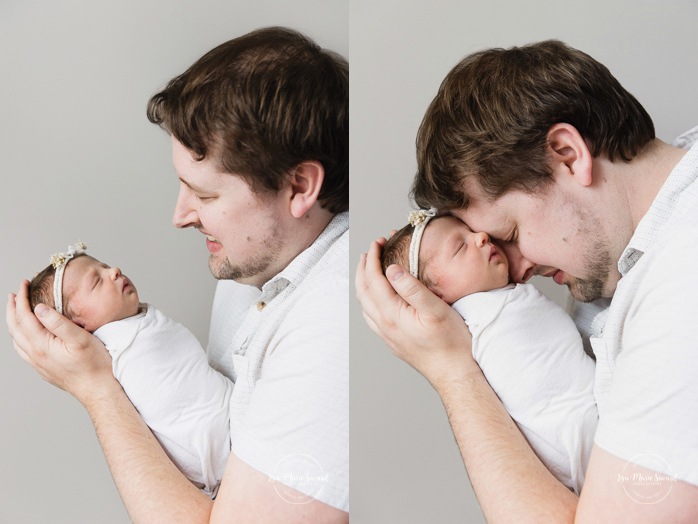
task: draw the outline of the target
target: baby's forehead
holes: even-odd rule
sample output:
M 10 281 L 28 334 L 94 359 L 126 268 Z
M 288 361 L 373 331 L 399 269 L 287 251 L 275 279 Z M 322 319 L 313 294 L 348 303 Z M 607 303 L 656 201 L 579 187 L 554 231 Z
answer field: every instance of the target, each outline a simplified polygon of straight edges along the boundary
M 438 217 L 432 220 L 427 226 L 425 233 L 426 235 L 431 228 L 432 234 L 442 240 L 444 240 L 448 237 L 458 234 L 460 232 L 473 232 L 466 224 L 455 217 L 448 215 L 440 217 Z
M 77 257 L 76 257 L 68 263 L 68 266 L 66 267 L 66 271 L 70 268 L 79 270 L 84 271 L 94 268 L 100 267 L 103 265 L 102 262 L 93 257 L 89 255 L 82 255 Z
M 64 277 L 64 293 L 71 293 L 75 291 L 84 277 L 88 276 L 101 267 L 102 267 L 102 262 L 89 255 L 81 255 L 70 260 L 66 267 Z

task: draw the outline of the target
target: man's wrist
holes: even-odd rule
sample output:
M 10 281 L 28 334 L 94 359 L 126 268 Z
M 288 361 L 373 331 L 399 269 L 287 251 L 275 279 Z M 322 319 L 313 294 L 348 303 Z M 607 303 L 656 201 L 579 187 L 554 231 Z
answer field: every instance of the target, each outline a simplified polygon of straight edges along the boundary
M 455 389 L 461 390 L 461 389 L 474 381 L 486 380 L 481 369 L 473 359 L 457 358 L 459 359 L 451 359 L 440 362 L 435 366 L 433 365 L 423 373 L 432 386 L 442 398 Z
M 101 380 L 93 382 L 88 385 L 83 386 L 79 391 L 72 392 L 79 402 L 91 413 L 95 410 L 104 405 L 113 403 L 120 396 L 125 394 L 121 385 L 112 375 Z

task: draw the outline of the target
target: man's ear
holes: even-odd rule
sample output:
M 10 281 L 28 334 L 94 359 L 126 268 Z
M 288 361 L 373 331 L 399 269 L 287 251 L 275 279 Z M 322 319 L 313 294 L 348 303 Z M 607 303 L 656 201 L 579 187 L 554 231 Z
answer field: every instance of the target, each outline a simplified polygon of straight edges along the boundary
M 296 166 L 291 172 L 290 177 L 290 184 L 291 194 L 290 207 L 291 213 L 294 218 L 302 218 L 316 202 L 324 179 L 324 167 L 320 162 L 314 161 L 305 161 Z
M 552 163 L 553 174 L 561 172 L 572 175 L 578 183 L 586 187 L 592 184 L 592 162 L 593 158 L 586 142 L 574 126 L 564 123 L 559 123 L 552 126 L 548 132 L 547 140 Z

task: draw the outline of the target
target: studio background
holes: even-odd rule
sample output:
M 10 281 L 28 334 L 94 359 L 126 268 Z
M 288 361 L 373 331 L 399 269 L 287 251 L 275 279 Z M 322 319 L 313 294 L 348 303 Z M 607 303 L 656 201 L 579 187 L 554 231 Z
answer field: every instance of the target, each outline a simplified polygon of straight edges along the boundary
M 204 346 L 207 342 L 210 307 L 215 284 L 207 265 L 208 256 L 202 235 L 193 230 L 178 231 L 170 224 L 179 185 L 171 165 L 169 136 L 145 118 L 147 99 L 212 47 L 262 26 L 283 25 L 300 30 L 322 45 L 348 57 L 348 4 L 342 0 L 269 1 L 193 0 L 3 0 L 0 4 L 0 154 L 3 186 L 0 192 L 0 235 L 3 255 L 0 264 L 0 287 L 7 293 L 16 292 L 21 278 L 29 278 L 48 264 L 50 255 L 81 239 L 89 244 L 88 252 L 107 263 L 120 266 L 136 285 L 141 297 L 192 329 Z M 129 523 L 87 415 L 76 399 L 44 382 L 14 351 L 3 320 L 0 331 L 0 523 Z
M 423 2 L 416 0 L 353 1 L 350 23 L 351 77 L 352 262 L 355 267 L 360 253 L 366 251 L 371 240 L 405 224 L 410 205 L 407 196 L 416 167 L 414 139 L 424 113 L 447 72 L 466 54 L 489 47 L 512 47 L 555 37 L 586 52 L 605 64 L 624 86 L 639 99 L 654 119 L 658 138 L 669 141 L 698 123 L 698 104 L 695 97 L 698 75 L 696 64 L 698 5 L 688 0 L 663 2 L 650 0 L 573 2 L 568 0 L 519 2 L 496 0 L 488 2 L 460 1 Z M 417 372 L 391 355 L 386 345 L 367 328 L 356 302 L 352 304 L 351 402 L 351 494 L 353 523 L 475 523 L 484 521 L 467 478 L 442 405 L 435 391 Z M 566 299 L 566 288 L 541 280 L 544 291 L 563 304 Z

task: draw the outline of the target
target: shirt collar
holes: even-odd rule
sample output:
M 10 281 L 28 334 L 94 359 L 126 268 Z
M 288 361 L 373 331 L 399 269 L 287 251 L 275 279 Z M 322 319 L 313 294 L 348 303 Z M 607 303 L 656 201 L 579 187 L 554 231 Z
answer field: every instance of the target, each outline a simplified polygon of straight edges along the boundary
M 698 160 L 698 127 L 695 127 L 677 139 L 674 144 L 686 148 L 691 146 L 689 150 L 674 168 L 656 196 L 646 214 L 640 221 L 630 241 L 618 261 L 618 269 L 623 277 L 631 269 L 644 253 L 648 251 L 662 233 L 674 214 L 679 201 L 680 194 L 686 187 L 696 181 L 695 165 Z
M 298 255 L 279 273 L 263 285 L 260 299 L 269 302 L 289 285 L 298 286 L 308 274 L 312 268 L 323 256 L 337 239 L 349 229 L 349 212 L 343 212 L 334 216 L 330 222 L 323 231 L 310 246 Z

